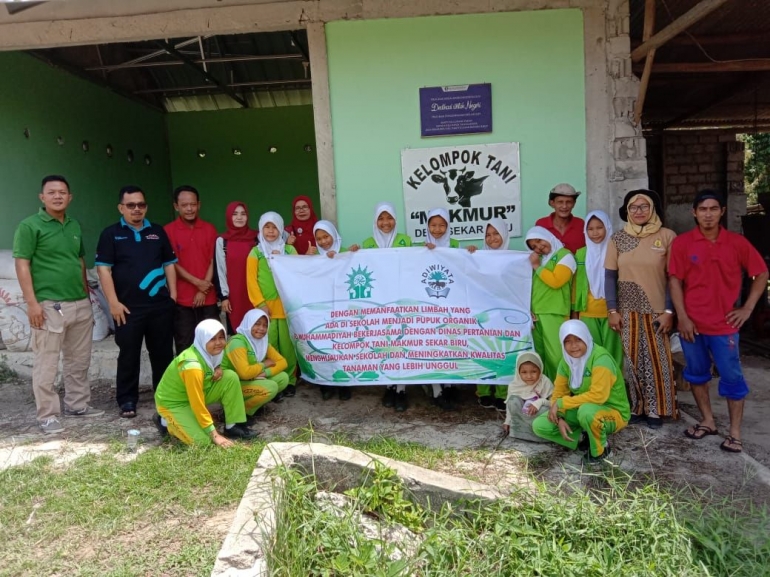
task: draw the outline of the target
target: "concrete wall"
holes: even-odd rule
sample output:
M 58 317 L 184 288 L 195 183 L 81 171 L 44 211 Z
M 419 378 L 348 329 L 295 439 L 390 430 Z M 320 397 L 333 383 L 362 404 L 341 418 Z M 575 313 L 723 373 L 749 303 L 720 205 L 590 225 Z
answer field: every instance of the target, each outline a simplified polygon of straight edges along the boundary
M 288 223 L 291 217 L 292 198 L 303 193 L 311 197 L 318 213 L 318 184 L 312 106 L 291 106 L 277 108 L 178 113 L 166 114 L 170 152 L 170 164 L 174 187 L 184 183 L 194 185 L 201 194 L 201 216 L 223 231 L 225 227 L 225 207 L 231 200 L 240 200 L 248 204 L 250 214 L 250 225 L 256 228 L 260 214 L 271 209 L 280 213 Z M 278 148 L 276 153 L 269 153 L 269 147 Z M 240 150 L 241 155 L 234 155 L 233 148 Z M 200 157 L 198 151 L 205 151 L 205 157 Z M 305 146 L 310 146 L 310 152 L 305 151 Z
M 82 223 L 87 262 L 92 262 L 98 236 L 102 229 L 119 218 L 117 193 L 124 184 L 134 183 L 145 189 L 150 207 L 149 217 L 164 222 L 171 217 L 171 210 L 167 201 L 170 182 L 170 174 L 162 114 L 60 70 L 52 68 L 25 54 L 0 52 L 0 67 L 3 77 L 0 87 L 0 194 L 4 224 L 0 228 L 0 249 L 10 249 L 16 224 L 41 206 L 38 196 L 42 177 L 53 173 L 62 174 L 69 179 L 73 196 L 70 213 Z M 134 162 L 127 161 L 127 150 L 133 150 Z M 105 152 L 109 143 L 114 151 L 111 159 Z M 81 146 L 85 140 L 90 149 L 86 153 Z M 152 159 L 149 166 L 143 161 L 146 154 Z M 60 136 L 63 144 L 56 142 Z
M 692 203 L 697 192 L 704 189 L 714 189 L 728 194 L 728 210 L 725 223 L 730 230 L 741 231 L 740 217 L 746 212 L 746 197 L 744 193 L 744 143 L 736 141 L 734 132 L 710 131 L 665 132 L 658 141 L 660 149 L 655 145 L 650 156 L 659 156 L 660 169 L 658 181 L 664 186 L 665 224 L 677 232 L 683 232 L 692 228 L 693 222 L 691 213 Z
M 402 149 L 507 142 L 521 142 L 522 231 L 526 232 L 536 219 L 551 211 L 547 204 L 547 192 L 558 182 L 570 182 L 579 190 L 585 190 L 586 147 L 582 13 L 578 10 L 549 11 L 338 22 L 327 23 L 332 126 L 339 226 L 346 240 L 359 242 L 372 234 L 372 213 L 376 202 L 392 201 L 403 218 L 403 197 L 400 154 Z M 419 87 L 483 82 L 492 83 L 494 132 L 488 134 L 427 138 L 420 137 Z M 577 213 L 585 211 L 585 194 L 580 199 Z M 524 247 L 521 238 L 513 240 L 515 249 Z

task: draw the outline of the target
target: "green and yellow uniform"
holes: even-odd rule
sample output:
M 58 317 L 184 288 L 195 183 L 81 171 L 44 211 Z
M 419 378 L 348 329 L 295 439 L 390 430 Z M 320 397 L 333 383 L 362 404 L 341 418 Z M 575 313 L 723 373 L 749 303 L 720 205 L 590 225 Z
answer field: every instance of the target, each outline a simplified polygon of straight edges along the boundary
M 268 345 L 266 358 L 271 360 L 276 364 L 271 367 L 265 367 L 263 362 L 257 360 L 253 349 L 244 335 L 238 333 L 229 339 L 222 363 L 222 368 L 232 370 L 239 376 L 246 414 L 253 415 L 258 409 L 271 400 L 289 384 L 289 375 L 285 372 L 288 366 L 285 358 L 273 347 Z M 264 378 L 257 377 L 264 372 Z
M 407 235 L 402 233 L 397 233 L 393 241 L 391 248 L 410 247 L 412 246 L 412 242 L 411 238 Z M 379 248 L 376 241 L 374 237 L 370 237 L 363 241 L 361 247 L 364 249 Z

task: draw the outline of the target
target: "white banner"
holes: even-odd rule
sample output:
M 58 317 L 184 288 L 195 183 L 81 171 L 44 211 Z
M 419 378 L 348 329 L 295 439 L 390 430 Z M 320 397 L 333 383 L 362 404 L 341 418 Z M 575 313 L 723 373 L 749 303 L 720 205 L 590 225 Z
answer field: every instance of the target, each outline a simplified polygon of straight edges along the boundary
M 509 225 L 510 237 L 521 237 L 521 203 L 519 143 L 500 143 L 496 144 L 402 150 L 401 158 L 407 234 L 416 242 L 425 242 L 427 226 L 426 215 L 433 208 L 447 208 L 450 213 L 450 237 L 460 240 L 484 239 L 487 221 L 494 217 L 503 218 Z
M 296 345 L 303 378 L 313 383 L 334 385 L 422 383 L 508 384 L 513 378 L 517 353 L 532 349 L 530 303 L 532 273 L 527 253 L 515 251 L 478 251 L 473 255 L 462 249 L 399 248 L 395 249 L 373 249 L 339 254 L 332 259 L 320 256 L 276 256 L 271 259 L 271 266 L 288 318 L 290 332 Z

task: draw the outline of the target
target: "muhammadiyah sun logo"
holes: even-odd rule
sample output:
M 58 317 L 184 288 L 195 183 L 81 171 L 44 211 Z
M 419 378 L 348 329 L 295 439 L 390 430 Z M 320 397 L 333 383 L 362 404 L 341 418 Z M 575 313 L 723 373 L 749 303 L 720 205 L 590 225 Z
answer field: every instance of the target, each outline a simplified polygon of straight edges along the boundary
M 362 268 L 360 264 L 357 268 L 352 268 L 350 273 L 347 275 L 348 281 L 349 298 L 352 300 L 370 298 L 373 287 L 373 271 L 369 271 L 367 266 Z

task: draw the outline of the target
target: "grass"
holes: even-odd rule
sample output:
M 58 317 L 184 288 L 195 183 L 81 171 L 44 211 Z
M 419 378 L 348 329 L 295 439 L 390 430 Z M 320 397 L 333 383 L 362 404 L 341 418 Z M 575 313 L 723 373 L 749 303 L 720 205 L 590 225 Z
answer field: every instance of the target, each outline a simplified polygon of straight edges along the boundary
M 542 485 L 535 492 L 519 493 L 493 503 L 464 504 L 462 509 L 446 504 L 439 512 L 422 511 L 409 517 L 425 519 L 418 533 L 423 537 L 415 552 L 409 556 L 394 555 L 399 545 L 381 539 L 365 539 L 350 509 L 335 513 L 317 505 L 315 479 L 287 470 L 282 473 L 286 489 L 282 497 L 275 535 L 277 536 L 269 553 L 270 573 L 276 577 L 345 575 L 346 577 L 396 577 L 416 574 L 418 577 L 541 575 L 550 576 L 695 576 L 761 577 L 770 573 L 766 560 L 770 553 L 770 524 L 766 509 L 725 500 L 716 502 L 697 495 L 698 499 L 686 499 L 683 493 L 670 494 L 655 484 L 638 487 L 610 476 L 602 482 L 607 486 L 606 491 L 555 491 Z M 371 511 L 371 488 L 364 498 L 354 500 L 352 509 L 393 520 L 387 509 Z M 387 476 L 376 476 L 374 483 L 392 483 Z M 355 491 L 348 492 L 353 497 L 363 497 Z
M 0 383 L 9 382 L 14 382 L 18 380 L 19 376 L 17 372 L 8 366 L 7 361 L 7 357 L 4 355 L 0 355 Z
M 350 493 L 357 505 L 380 518 L 403 522 L 415 530 L 417 551 L 403 559 L 389 559 L 395 548 L 365 537 L 353 521 L 353 511 L 341 518 L 315 505 L 316 481 L 288 472 L 279 515 L 278 539 L 272 553 L 273 575 L 287 577 L 317 575 L 389 577 L 412 574 L 427 577 L 466 575 L 490 577 L 516 575 L 650 575 L 758 577 L 769 575 L 770 531 L 766 508 L 757 508 L 749 501 L 721 500 L 693 489 L 676 492 L 613 472 L 600 474 L 577 487 L 548 488 L 537 484 L 498 503 L 425 511 L 412 504 L 402 486 L 386 471 L 374 474 L 378 483 Z M 122 457 L 123 443 L 114 442 L 106 453 L 85 456 L 60 467 L 47 457 L 0 472 L 0 540 L 3 552 L 0 576 L 70 575 L 74 576 L 209 575 L 231 519 L 264 444 L 239 445 L 226 451 L 215 448 L 189 448 L 168 444 L 143 452 L 127 463 Z M 360 441 L 338 434 L 318 434 L 311 425 L 288 440 L 331 442 L 433 469 L 447 469 L 456 463 L 488 463 L 489 451 L 455 451 L 430 448 L 381 437 Z

